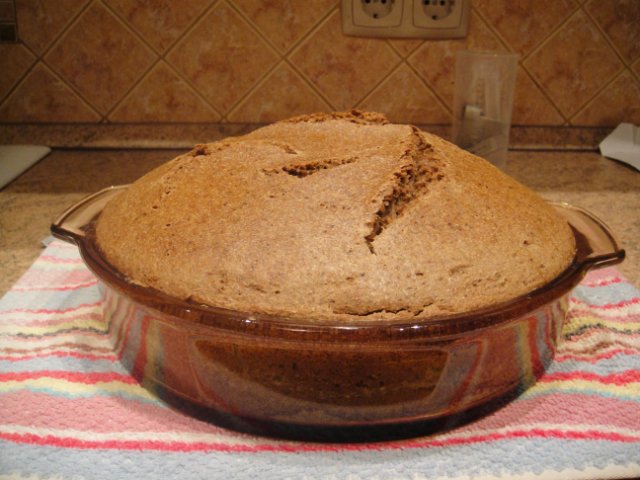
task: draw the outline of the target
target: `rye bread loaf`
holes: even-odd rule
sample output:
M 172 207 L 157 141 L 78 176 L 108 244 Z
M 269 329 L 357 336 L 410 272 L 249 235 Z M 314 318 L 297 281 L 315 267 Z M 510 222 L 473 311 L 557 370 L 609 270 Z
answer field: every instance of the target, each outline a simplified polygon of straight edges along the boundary
M 355 112 L 301 116 L 264 127 L 246 135 L 199 146 L 143 176 L 107 205 L 96 223 L 96 242 L 109 262 L 129 280 L 193 302 L 248 312 L 272 314 L 315 321 L 407 320 L 475 310 L 513 299 L 554 280 L 572 261 L 576 246 L 570 226 L 542 198 L 485 161 L 413 126 L 388 123 L 380 114 Z

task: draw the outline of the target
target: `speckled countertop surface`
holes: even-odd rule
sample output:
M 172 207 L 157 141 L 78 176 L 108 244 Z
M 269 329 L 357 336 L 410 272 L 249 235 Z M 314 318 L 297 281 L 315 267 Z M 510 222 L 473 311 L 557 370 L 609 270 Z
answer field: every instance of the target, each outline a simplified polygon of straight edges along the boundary
M 92 193 L 106 186 L 131 182 L 152 168 L 182 152 L 178 150 L 56 150 L 0 191 L 0 263 L 3 273 L 0 277 L 0 296 L 27 270 L 41 250 L 41 241 L 48 235 L 50 222 L 67 207 L 87 194 Z M 585 208 L 604 220 L 615 233 L 627 252 L 627 259 L 618 267 L 635 285 L 640 285 L 640 172 L 590 152 L 547 152 L 515 151 L 509 153 L 508 173 L 550 200 L 567 202 Z

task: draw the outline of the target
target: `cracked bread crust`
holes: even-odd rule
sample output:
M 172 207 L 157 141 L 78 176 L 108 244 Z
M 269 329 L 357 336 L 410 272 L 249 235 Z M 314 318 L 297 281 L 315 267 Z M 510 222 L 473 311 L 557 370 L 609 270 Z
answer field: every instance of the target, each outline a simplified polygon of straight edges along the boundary
M 544 200 L 485 161 L 413 126 L 390 124 L 380 114 L 349 112 L 304 116 L 270 125 L 244 136 L 199 146 L 142 177 L 107 205 L 97 222 L 96 236 L 99 247 L 112 265 L 132 281 L 180 298 L 219 307 L 319 321 L 406 320 L 469 311 L 513 299 L 552 280 L 572 262 L 576 247 L 570 227 Z

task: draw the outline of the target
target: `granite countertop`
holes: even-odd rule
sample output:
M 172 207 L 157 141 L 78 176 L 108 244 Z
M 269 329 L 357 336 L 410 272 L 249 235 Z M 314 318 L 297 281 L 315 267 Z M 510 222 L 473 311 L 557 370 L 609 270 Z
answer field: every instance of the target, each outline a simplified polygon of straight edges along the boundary
M 107 186 L 131 182 L 149 170 L 184 151 L 171 149 L 147 150 L 94 150 L 73 149 L 69 150 L 56 150 L 0 191 L 0 262 L 3 272 L 0 278 L 0 295 L 7 291 L 36 258 L 42 249 L 41 241 L 49 235 L 49 225 L 64 209 L 84 196 Z M 567 202 L 587 209 L 605 221 L 616 235 L 627 252 L 627 259 L 618 267 L 635 285 L 640 285 L 640 209 L 640 173 L 619 163 L 604 158 L 592 152 L 542 151 L 511 151 L 506 172 L 535 190 L 547 199 Z

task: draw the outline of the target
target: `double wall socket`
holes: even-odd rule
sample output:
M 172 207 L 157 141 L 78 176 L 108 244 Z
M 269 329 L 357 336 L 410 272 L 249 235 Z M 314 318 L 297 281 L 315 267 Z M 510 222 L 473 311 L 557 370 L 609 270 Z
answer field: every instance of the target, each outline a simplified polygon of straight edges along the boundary
M 374 37 L 436 38 L 436 39 L 465 37 L 467 33 L 470 7 L 470 0 L 342 0 L 342 9 L 343 31 L 346 35 Z

